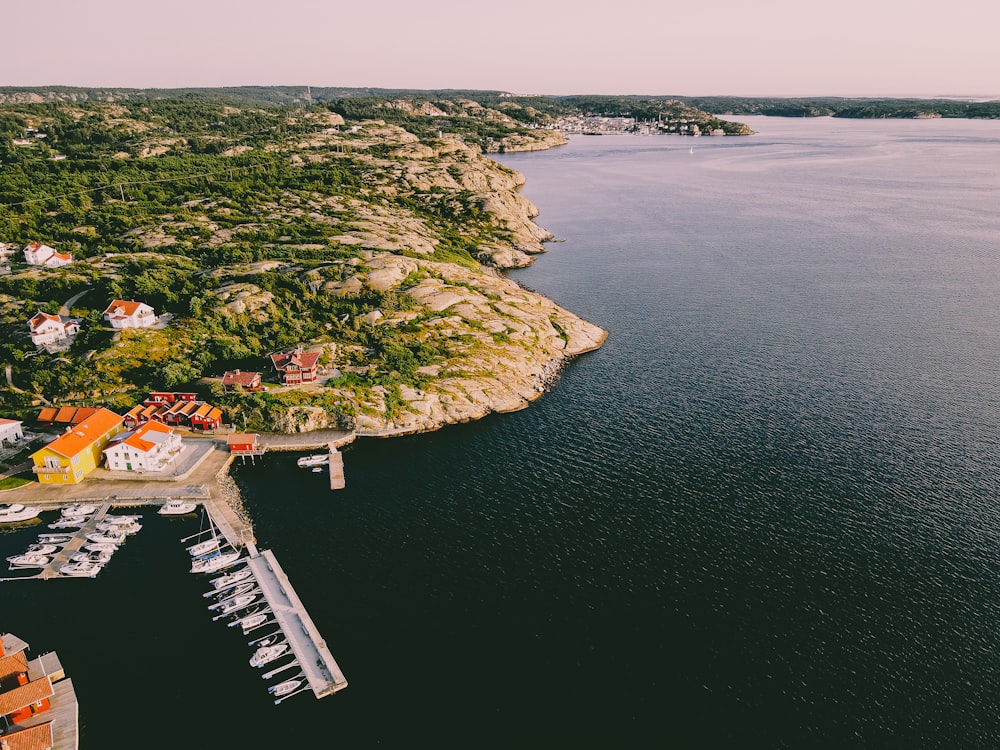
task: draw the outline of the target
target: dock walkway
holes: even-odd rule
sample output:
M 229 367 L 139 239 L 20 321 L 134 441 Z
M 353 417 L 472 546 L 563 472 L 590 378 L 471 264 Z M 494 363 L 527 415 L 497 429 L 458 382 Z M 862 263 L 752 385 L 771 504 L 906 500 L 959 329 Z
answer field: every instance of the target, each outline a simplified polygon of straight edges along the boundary
M 106 516 L 111 507 L 111 502 L 106 502 L 80 527 L 71 540 L 64 545 L 60 551 L 53 555 L 49 564 L 37 577 L 44 579 L 58 578 L 60 569 L 69 562 L 72 555 L 80 551 L 86 541 L 87 535 L 96 532 L 97 526 Z
M 257 554 L 251 543 L 249 547 L 252 555 L 248 563 L 269 606 L 316 698 L 323 698 L 347 687 L 347 681 L 322 637 L 313 623 L 283 570 L 270 550 L 265 550 Z

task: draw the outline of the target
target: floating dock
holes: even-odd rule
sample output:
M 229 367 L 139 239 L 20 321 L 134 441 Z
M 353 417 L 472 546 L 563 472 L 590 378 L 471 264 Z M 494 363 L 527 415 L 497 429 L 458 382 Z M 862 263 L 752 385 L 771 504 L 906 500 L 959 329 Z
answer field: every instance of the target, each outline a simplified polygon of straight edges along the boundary
M 252 543 L 248 543 L 247 547 L 251 554 L 248 564 L 251 569 L 280 629 L 284 635 L 317 700 L 347 687 L 347 681 L 321 635 L 315 626 L 283 570 L 269 549 L 258 553 Z
M 343 489 L 346 485 L 344 470 L 343 456 L 337 449 L 335 443 L 329 443 L 329 470 L 331 490 Z

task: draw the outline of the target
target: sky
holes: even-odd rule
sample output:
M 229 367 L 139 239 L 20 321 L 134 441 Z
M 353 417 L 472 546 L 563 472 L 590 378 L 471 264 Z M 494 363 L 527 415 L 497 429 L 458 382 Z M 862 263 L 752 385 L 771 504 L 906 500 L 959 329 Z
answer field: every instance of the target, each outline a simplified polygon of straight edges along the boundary
M 199 87 L 250 85 L 294 85 L 432 89 L 490 89 L 522 94 L 646 94 L 767 96 L 943 96 L 1000 97 L 1000 47 L 995 37 L 1000 21 L 1000 3 L 995 0 L 955 0 L 949 4 L 924 0 L 847 0 L 819 3 L 806 0 L 661 0 L 588 2 L 581 0 L 508 0 L 502 3 L 471 0 L 185 0 L 51 0 L 44 4 L 12 1 L 3 3 L 0 25 L 5 31 L 0 52 L 0 86 Z

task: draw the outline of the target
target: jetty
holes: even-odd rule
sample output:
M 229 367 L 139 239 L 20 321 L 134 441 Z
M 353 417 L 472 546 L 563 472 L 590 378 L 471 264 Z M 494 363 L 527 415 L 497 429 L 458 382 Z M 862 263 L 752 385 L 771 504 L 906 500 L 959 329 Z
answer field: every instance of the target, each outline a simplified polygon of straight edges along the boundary
M 296 665 L 304 673 L 310 688 L 317 699 L 330 695 L 347 687 L 347 680 L 277 560 L 270 550 L 257 551 L 251 542 L 248 546 L 251 555 L 248 563 L 278 626 L 284 635 L 295 658 Z

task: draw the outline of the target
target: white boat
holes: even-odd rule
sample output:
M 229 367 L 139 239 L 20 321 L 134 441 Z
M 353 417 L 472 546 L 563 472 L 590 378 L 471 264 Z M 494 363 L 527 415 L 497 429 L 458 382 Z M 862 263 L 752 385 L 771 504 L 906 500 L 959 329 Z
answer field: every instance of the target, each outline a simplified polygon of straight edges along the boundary
M 259 647 L 249 661 L 250 665 L 258 668 L 279 658 L 288 652 L 289 648 L 288 642 L 269 646 Z
M 84 545 L 82 549 L 92 552 L 104 552 L 113 553 L 120 548 L 117 544 L 110 543 L 104 542 L 106 543 L 89 543 Z
M 90 542 L 97 543 L 110 543 L 118 545 L 122 544 L 125 540 L 125 534 L 121 533 L 106 532 L 97 532 L 86 535 L 86 539 Z
M 79 517 L 62 517 L 56 521 L 48 525 L 49 528 L 54 530 L 78 528 L 86 524 L 88 520 L 86 517 L 81 516 Z
M 106 521 L 102 521 L 96 527 L 98 531 L 105 532 L 109 532 L 115 534 L 122 533 L 120 534 L 132 535 L 137 533 L 141 530 L 142 525 L 136 522 L 122 523 L 110 523 Z
M 47 544 L 54 544 L 61 545 L 67 543 L 73 539 L 73 535 L 69 534 L 50 534 L 44 533 L 39 535 L 38 539 L 40 543 Z
M 135 523 L 143 517 L 140 515 L 107 515 L 100 521 L 103 523 L 122 525 L 129 525 Z
M 279 697 L 288 695 L 301 687 L 304 683 L 304 679 L 289 679 L 268 688 L 268 692 L 275 697 Z
M 28 552 L 24 554 L 13 556 L 6 558 L 10 565 L 10 569 L 31 568 L 45 568 L 51 561 L 49 557 L 41 554 Z
M 225 592 L 225 597 L 208 607 L 209 610 L 213 610 L 222 609 L 226 603 L 239 596 L 253 591 L 256 587 L 256 581 L 250 581 L 238 585 L 231 591 Z M 255 592 L 253 593 L 259 593 L 259 590 Z
M 102 564 L 94 562 L 70 562 L 60 568 L 60 574 L 72 577 L 95 577 L 103 568 Z
M 61 513 L 62 517 L 73 517 L 88 516 L 96 512 L 97 506 L 78 503 L 73 504 L 62 508 Z
M 59 547 L 55 544 L 30 544 L 27 551 L 29 553 L 44 555 L 51 555 L 58 551 Z
M 297 460 L 297 466 L 302 467 L 309 467 L 320 466 L 329 463 L 329 454 L 318 454 L 316 455 L 302 457 Z
M 193 560 L 192 564 L 191 573 L 211 573 L 216 572 L 236 563 L 240 557 L 240 552 L 233 552 L 229 553 L 223 553 L 209 557 L 204 557 Z
M 157 511 L 161 515 L 181 515 L 191 513 L 195 511 L 197 507 L 197 503 L 188 502 L 176 499 L 170 499 Z
M 41 508 L 19 504 L 8 504 L 6 505 L 0 505 L 0 523 L 12 523 L 30 520 L 38 516 L 41 512 Z
M 229 587 L 248 578 L 253 574 L 250 568 L 244 568 L 233 573 L 222 576 L 211 581 L 213 587 L 217 590 L 221 590 Z
M 74 553 L 70 559 L 74 562 L 93 562 L 103 564 L 109 562 L 113 553 L 106 551 L 94 552 L 90 553 L 86 552 L 82 552 Z
M 216 608 L 223 614 L 231 614 L 247 607 L 254 603 L 257 599 L 257 594 L 247 593 L 235 597 L 221 604 Z
M 321 473 L 324 469 L 320 466 L 319 466 L 312 468 L 311 472 L 316 473 Z
M 188 547 L 187 550 L 192 557 L 200 557 L 219 550 L 220 542 L 217 538 L 213 538 Z
M 261 627 L 273 621 L 269 619 L 268 614 L 262 613 L 243 618 L 235 623 L 241 625 L 243 635 L 247 635 L 256 628 Z

